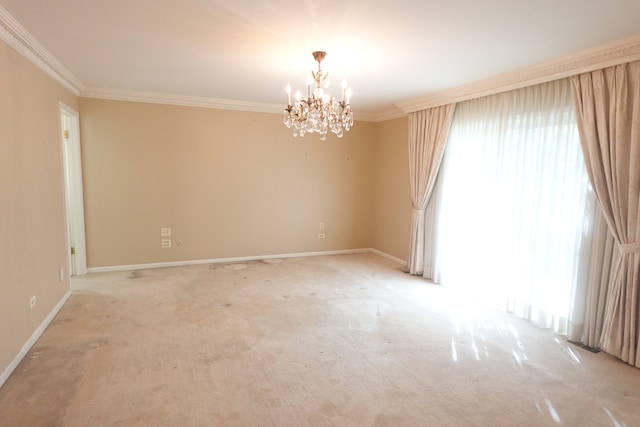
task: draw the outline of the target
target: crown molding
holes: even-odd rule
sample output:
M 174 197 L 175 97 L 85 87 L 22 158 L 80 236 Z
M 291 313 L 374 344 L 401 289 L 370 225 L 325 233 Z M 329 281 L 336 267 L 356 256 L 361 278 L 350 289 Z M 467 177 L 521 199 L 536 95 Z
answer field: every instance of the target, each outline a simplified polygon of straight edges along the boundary
M 390 109 L 379 113 L 375 115 L 372 121 L 379 122 L 395 119 L 408 116 L 402 109 L 398 108 L 393 108 L 395 109 Z
M 217 109 L 276 114 L 282 114 L 284 110 L 283 105 L 232 100 L 190 96 L 164 94 L 164 93 L 145 92 L 98 88 L 88 88 L 79 93 L 79 97 L 88 98 L 147 103 Z M 375 115 L 364 113 L 356 114 L 356 120 L 361 121 L 377 121 Z
M 100 88 L 87 88 L 79 94 L 80 97 L 124 101 L 148 103 L 184 106 L 218 109 L 233 110 L 252 112 L 275 113 L 281 114 L 284 110 L 281 105 L 232 100 L 190 96 L 175 95 L 160 93 L 120 90 Z
M 553 60 L 545 62 L 476 82 L 405 101 L 395 104 L 407 114 L 416 111 L 467 100 L 542 83 L 625 63 L 640 60 L 640 34 L 628 38 Z
M 378 115 L 370 113 L 360 112 L 356 111 L 354 111 L 354 119 L 355 121 L 368 122 L 375 122 L 379 120 L 377 120 L 377 116 Z
M 68 70 L 49 52 L 19 23 L 0 5 L 0 39 L 1 39 L 49 76 L 59 83 L 68 90 L 77 96 L 83 90 L 83 84 Z

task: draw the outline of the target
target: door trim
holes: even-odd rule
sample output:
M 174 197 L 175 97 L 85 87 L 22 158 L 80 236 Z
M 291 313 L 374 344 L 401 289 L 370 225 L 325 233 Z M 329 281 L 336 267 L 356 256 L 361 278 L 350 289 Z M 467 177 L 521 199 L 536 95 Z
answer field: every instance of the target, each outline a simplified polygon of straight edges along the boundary
M 65 198 L 65 205 L 67 240 L 67 253 L 69 269 L 69 275 L 83 275 L 87 273 L 84 211 L 81 154 L 79 123 L 79 113 L 60 101 L 60 131 L 63 163 Z M 74 254 L 70 254 L 73 246 Z M 64 135 L 66 130 L 68 134 Z

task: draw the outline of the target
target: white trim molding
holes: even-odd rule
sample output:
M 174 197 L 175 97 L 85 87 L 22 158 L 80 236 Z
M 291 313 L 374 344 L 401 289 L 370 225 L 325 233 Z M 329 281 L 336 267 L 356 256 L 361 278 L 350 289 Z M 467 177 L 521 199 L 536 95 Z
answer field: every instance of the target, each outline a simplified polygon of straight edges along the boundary
M 4 384 L 9 377 L 44 332 L 67 301 L 71 295 L 71 291 L 67 291 L 39 326 L 25 343 L 20 351 L 0 375 L 0 388 Z
M 372 248 L 368 251 L 388 259 L 396 263 L 405 268 L 407 268 L 407 261 L 396 257 L 376 249 Z
M 96 273 L 122 271 L 184 266 L 193 265 L 230 263 L 270 259 L 275 259 L 334 255 L 365 253 L 374 253 L 398 263 L 402 265 L 406 265 L 406 261 L 396 258 L 381 251 L 371 248 L 362 248 L 360 249 L 355 249 L 328 251 L 297 253 L 254 256 L 208 259 L 170 262 L 141 264 L 98 267 L 92 267 L 88 268 L 88 273 Z
M 640 34 L 632 37 L 624 39 L 557 59 L 538 64 L 512 72 L 499 75 L 491 78 L 405 101 L 397 104 L 405 113 L 409 113 L 439 106 L 481 97 L 563 78 L 625 63 L 640 60 Z
M 406 112 L 399 108 L 395 108 L 381 112 L 375 115 L 375 117 L 372 121 L 379 122 L 391 120 L 398 118 L 404 117 L 408 116 Z
M 135 102 L 182 106 L 251 112 L 281 114 L 284 114 L 284 105 L 233 100 L 168 94 L 160 93 L 131 91 L 101 88 L 87 88 L 80 93 L 80 97 L 88 98 Z M 363 121 L 376 121 L 376 116 L 365 113 L 356 114 L 356 120 Z
M 40 69 L 76 96 L 80 94 L 83 89 L 83 84 L 68 70 L 18 22 L 0 5 L 0 38 L 15 50 Z
M 87 88 L 79 94 L 79 97 L 124 101 L 195 107 L 265 113 L 276 113 L 280 114 L 284 112 L 284 107 L 280 105 L 272 104 L 232 100 L 190 96 L 165 94 L 161 93 L 132 91 L 100 88 Z

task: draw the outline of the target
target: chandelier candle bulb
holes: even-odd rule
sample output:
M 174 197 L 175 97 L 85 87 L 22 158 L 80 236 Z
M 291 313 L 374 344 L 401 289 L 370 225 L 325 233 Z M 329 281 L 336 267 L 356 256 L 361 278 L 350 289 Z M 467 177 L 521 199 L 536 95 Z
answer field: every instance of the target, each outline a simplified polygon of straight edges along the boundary
M 342 83 L 342 100 L 344 103 L 345 99 L 345 94 L 347 86 L 347 84 L 346 80 L 343 80 Z
M 304 137 L 305 133 L 320 133 L 320 139 L 325 141 L 328 131 L 333 132 L 340 139 L 345 131 L 349 131 L 353 123 L 353 113 L 350 105 L 351 89 L 347 87 L 346 78 L 342 83 L 342 98 L 339 100 L 324 91 L 329 85 L 328 72 L 323 72 L 320 65 L 327 53 L 320 51 L 311 53 L 318 65 L 317 73 L 313 71 L 307 81 L 307 99 L 302 98 L 300 91 L 296 91 L 296 100 L 292 105 L 290 95 L 291 87 L 287 85 L 288 104 L 285 110 L 284 123 L 287 128 L 293 128 L 293 135 Z

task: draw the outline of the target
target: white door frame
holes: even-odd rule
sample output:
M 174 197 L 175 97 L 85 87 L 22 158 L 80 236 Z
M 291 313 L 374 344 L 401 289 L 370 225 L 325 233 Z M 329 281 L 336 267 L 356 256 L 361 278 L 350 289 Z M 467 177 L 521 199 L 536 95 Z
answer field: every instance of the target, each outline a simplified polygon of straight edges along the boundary
M 69 270 L 69 276 L 87 274 L 84 212 L 81 157 L 79 123 L 79 113 L 61 102 L 60 104 L 61 136 L 65 192 L 66 222 L 68 247 L 67 251 Z

